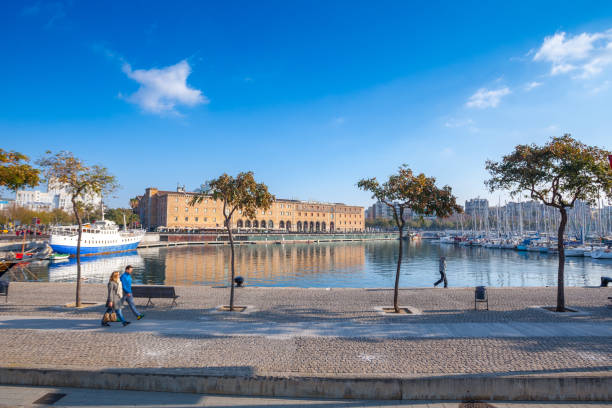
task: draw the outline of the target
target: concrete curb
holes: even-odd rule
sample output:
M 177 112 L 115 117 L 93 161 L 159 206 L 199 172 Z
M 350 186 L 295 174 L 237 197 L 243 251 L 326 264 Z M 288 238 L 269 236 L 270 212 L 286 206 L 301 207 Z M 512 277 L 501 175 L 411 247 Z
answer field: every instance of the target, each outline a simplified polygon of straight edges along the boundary
M 612 399 L 612 376 L 538 377 L 490 377 L 480 376 L 458 377 L 436 377 L 401 379 L 397 378 L 349 378 L 216 376 L 131 372 L 127 370 L 117 371 L 94 371 L 14 368 L 0 368 L 0 384 L 89 388 L 146 391 L 180 392 L 279 397 L 323 398 L 386 400 L 463 400 L 467 399 L 490 400 L 589 401 L 608 401 Z

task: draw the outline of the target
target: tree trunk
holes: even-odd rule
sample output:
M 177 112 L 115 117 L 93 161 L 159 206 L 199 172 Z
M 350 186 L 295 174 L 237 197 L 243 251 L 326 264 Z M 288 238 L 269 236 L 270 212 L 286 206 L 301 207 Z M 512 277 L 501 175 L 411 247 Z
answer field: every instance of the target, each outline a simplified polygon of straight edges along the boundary
M 231 251 L 231 278 L 230 301 L 230 311 L 233 311 L 234 305 L 234 278 L 235 278 L 234 245 L 233 238 L 231 230 L 231 220 L 226 218 L 226 227 L 228 231 L 229 238 Z
M 77 221 L 78 227 L 78 234 L 76 254 L 77 270 L 76 294 L 75 305 L 77 308 L 81 307 L 81 272 L 80 253 L 82 233 L 82 222 L 76 203 L 74 196 L 72 199 L 73 209 Z
M 564 233 L 567 222 L 567 212 L 565 208 L 561 206 L 560 210 L 561 214 L 561 221 L 558 230 L 558 259 L 558 272 L 557 303 L 556 312 L 565 312 L 564 284 L 564 266 L 565 262 L 564 243 Z
M 400 271 L 402 257 L 403 247 L 403 239 L 402 237 L 403 227 L 398 228 L 399 232 L 399 251 L 397 267 L 395 282 L 394 291 L 394 304 L 393 304 L 395 312 L 398 313 L 400 312 L 398 304 L 399 285 Z

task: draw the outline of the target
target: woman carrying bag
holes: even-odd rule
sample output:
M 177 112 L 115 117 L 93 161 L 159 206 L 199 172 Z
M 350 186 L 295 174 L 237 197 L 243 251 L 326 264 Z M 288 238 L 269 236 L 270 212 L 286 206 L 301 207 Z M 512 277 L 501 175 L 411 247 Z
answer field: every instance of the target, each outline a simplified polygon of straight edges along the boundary
M 121 310 L 121 301 L 123 293 L 118 271 L 114 271 L 111 275 L 108 284 L 108 292 L 106 306 L 107 307 L 102 320 L 102 326 L 110 326 L 110 321 L 121 321 L 124 327 L 131 323 L 126 321 Z

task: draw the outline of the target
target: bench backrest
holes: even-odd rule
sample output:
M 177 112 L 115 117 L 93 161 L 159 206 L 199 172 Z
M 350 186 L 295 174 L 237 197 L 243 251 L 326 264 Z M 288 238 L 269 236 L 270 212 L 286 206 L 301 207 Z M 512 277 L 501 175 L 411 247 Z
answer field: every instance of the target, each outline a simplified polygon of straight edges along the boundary
M 176 297 L 175 288 L 171 286 L 132 286 L 132 292 L 134 297 L 171 298 Z

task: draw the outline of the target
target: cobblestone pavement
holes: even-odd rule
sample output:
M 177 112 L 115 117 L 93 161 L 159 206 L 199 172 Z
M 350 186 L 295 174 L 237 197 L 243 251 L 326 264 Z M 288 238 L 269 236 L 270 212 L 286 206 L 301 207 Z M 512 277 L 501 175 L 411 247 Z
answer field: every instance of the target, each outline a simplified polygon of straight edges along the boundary
M 126 391 L 66 388 L 32 387 L 4 386 L 0 385 L 0 407 L 18 407 L 31 406 L 34 401 L 48 393 L 61 393 L 66 395 L 52 405 L 56 407 L 133 407 L 137 406 L 158 407 L 271 407 L 288 408 L 306 405 L 321 408 L 345 407 L 350 408 L 366 407 L 371 408 L 381 407 L 390 408 L 402 407 L 409 408 L 458 408 L 460 401 L 382 401 L 303 399 L 252 397 L 175 393 Z M 496 408 L 600 408 L 612 406 L 608 403 L 550 402 L 519 401 L 511 402 L 496 401 L 490 403 Z
M 556 288 L 488 288 L 490 311 L 474 311 L 474 288 L 424 289 L 400 289 L 400 304 L 418 309 L 423 314 L 408 316 L 382 316 L 375 308 L 381 306 L 388 306 L 392 304 L 393 291 L 386 289 L 335 289 L 271 288 L 246 287 L 236 290 L 236 304 L 253 306 L 254 311 L 250 313 L 212 313 L 215 307 L 228 303 L 230 289 L 201 286 L 176 286 L 176 291 L 179 296 L 177 307 L 170 307 L 170 301 L 163 299 L 155 300 L 155 308 L 142 308 L 151 318 L 173 320 L 199 320 L 203 317 L 223 320 L 288 322 L 309 321 L 380 323 L 390 323 L 405 322 L 406 317 L 417 323 L 488 322 L 564 322 L 587 321 L 612 323 L 612 309 L 605 306 L 611 303 L 606 297 L 612 296 L 612 288 L 593 288 L 566 287 L 566 305 L 588 312 L 588 316 L 574 316 L 570 313 L 562 314 L 548 313 L 532 307 L 537 305 L 552 306 L 556 305 Z M 61 305 L 74 301 L 75 283 L 33 283 L 11 282 L 8 304 L 0 304 L 0 315 L 32 315 L 99 317 L 103 310 L 102 304 L 106 298 L 106 286 L 98 284 L 83 284 L 83 301 L 99 302 L 100 306 L 78 310 L 65 308 Z M 144 305 L 147 300 L 137 299 L 137 303 Z
M 136 321 L 125 332 L 120 326 L 107 330 L 40 330 L 5 328 L 0 330 L 3 357 L 0 366 L 72 369 L 126 369 L 151 372 L 232 375 L 415 377 L 450 375 L 612 375 L 612 342 L 609 337 L 581 336 L 534 337 L 460 338 L 377 338 L 366 333 L 361 337 L 296 336 L 281 338 L 246 335 L 200 335 L 135 331 L 139 324 L 150 321 L 162 322 L 170 320 L 202 323 L 202 317 L 221 325 L 225 321 L 232 325 L 272 322 L 279 324 L 291 322 L 359 323 L 382 330 L 390 323 L 389 330 L 411 322 L 419 324 L 538 322 L 549 324 L 570 322 L 608 326 L 612 323 L 612 310 L 607 307 L 610 288 L 567 288 L 567 304 L 589 313 L 587 315 L 555 314 L 528 307 L 554 304 L 554 288 L 503 288 L 490 290 L 490 311 L 473 312 L 473 291 L 468 289 L 421 289 L 401 291 L 401 303 L 422 310 L 422 315 L 394 317 L 384 316 L 373 309 L 391 301 L 392 291 L 355 289 L 326 290 L 322 289 L 268 289 L 250 288 L 238 290 L 237 303 L 253 306 L 253 313 L 214 313 L 212 309 L 226 300 L 228 289 L 200 287 L 178 287 L 179 307 L 158 306 L 147 310 L 146 320 Z M 72 300 L 74 284 L 20 283 L 11 285 L 8 305 L 0 304 L 0 314 L 5 318 L 24 316 L 99 320 L 103 306 L 74 311 L 61 305 Z M 103 285 L 84 285 L 84 299 L 102 301 L 105 296 Z
M 397 339 L 389 340 L 300 337 L 285 339 L 272 339 L 261 337 L 203 337 L 159 335 L 144 332 L 132 333 L 116 331 L 103 333 L 96 332 L 13 330 L 0 330 L 0 336 L 3 352 L 2 366 L 71 369 L 128 369 L 166 373 L 173 372 L 214 375 L 341 376 L 374 376 L 415 377 L 445 375 L 528 375 L 597 373 L 601 375 L 612 375 L 612 343 L 606 338 L 465 339 L 428 340 L 424 339 Z

